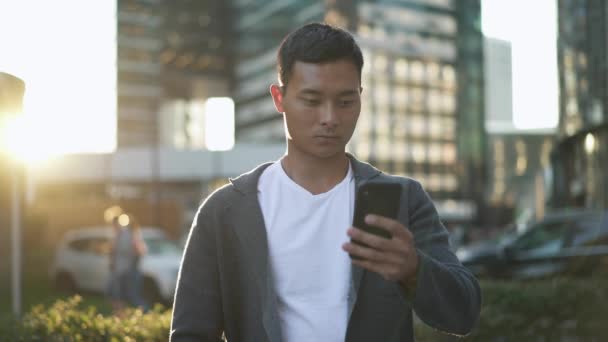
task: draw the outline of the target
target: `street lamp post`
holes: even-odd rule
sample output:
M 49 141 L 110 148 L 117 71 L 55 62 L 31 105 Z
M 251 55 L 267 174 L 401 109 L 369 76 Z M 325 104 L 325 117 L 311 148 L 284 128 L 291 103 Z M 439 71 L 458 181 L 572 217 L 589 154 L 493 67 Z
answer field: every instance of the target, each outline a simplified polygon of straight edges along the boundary
M 21 197 L 20 166 L 10 154 L 10 148 L 16 146 L 9 146 L 11 142 L 7 141 L 2 141 L 4 146 L 0 146 L 9 151 L 1 151 L 0 156 L 8 155 L 6 163 L 10 165 L 10 204 L 11 249 L 11 278 L 12 300 L 12 309 L 15 317 L 19 317 L 22 311 L 21 276 L 22 252 L 21 239 L 22 219 Z M 8 137 L 9 122 L 22 112 L 23 101 L 23 97 L 25 90 L 25 83 L 20 79 L 12 75 L 0 72 L 0 135 L 4 138 Z

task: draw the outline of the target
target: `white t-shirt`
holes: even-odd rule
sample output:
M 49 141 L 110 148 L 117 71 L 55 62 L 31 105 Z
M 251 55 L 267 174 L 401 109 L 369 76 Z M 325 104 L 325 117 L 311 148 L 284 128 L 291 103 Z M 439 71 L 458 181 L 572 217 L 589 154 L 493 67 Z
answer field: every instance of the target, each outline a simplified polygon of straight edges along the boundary
M 346 230 L 352 225 L 354 205 L 355 182 L 350 165 L 346 177 L 332 189 L 322 194 L 314 195 L 290 179 L 282 168 L 281 162 L 277 161 L 265 169 L 258 182 L 258 195 L 267 231 L 270 265 L 277 295 L 278 309 L 283 341 L 288 342 L 313 341 L 344 341 L 348 317 L 348 296 L 351 274 L 351 264 L 348 254 L 341 249 L 342 244 L 349 240 Z

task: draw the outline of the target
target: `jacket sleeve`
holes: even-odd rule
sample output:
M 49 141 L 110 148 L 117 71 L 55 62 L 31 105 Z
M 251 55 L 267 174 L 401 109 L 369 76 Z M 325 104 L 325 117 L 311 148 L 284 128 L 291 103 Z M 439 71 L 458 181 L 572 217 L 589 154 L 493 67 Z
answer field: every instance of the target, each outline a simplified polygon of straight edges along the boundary
M 218 216 L 211 203 L 213 195 L 200 207 L 189 233 L 179 272 L 174 300 L 170 336 L 170 341 L 178 342 L 185 341 L 222 341 L 223 325 L 221 298 L 219 283 L 219 275 L 215 241 L 215 233 L 219 221 Z
M 454 254 L 450 251 L 447 231 L 439 219 L 438 214 L 429 196 L 418 182 L 409 185 L 409 229 L 413 233 L 419 258 L 415 292 L 410 300 L 414 310 L 419 318 L 428 325 L 442 332 L 457 335 L 465 335 L 470 332 L 478 320 L 481 306 L 481 292 L 478 282 L 471 272 L 462 265 Z

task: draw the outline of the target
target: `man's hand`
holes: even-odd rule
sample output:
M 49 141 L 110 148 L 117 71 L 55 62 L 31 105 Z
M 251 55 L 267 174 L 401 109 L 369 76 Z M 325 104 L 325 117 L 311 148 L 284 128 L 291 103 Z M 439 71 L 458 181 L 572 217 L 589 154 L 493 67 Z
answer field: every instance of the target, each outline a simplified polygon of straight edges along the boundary
M 344 250 L 354 256 L 358 256 L 361 260 L 352 260 L 353 264 L 370 271 L 378 273 L 387 280 L 399 282 L 404 287 L 410 290 L 415 289 L 416 274 L 418 267 L 418 256 L 414 245 L 413 234 L 404 226 L 398 221 L 384 217 L 375 215 L 367 215 L 365 219 L 366 223 L 386 230 L 392 235 L 392 239 L 386 239 L 382 237 L 374 235 L 353 227 L 349 228 L 348 233 L 349 237 L 357 241 L 365 244 L 369 247 L 359 245 L 349 242 L 343 245 Z

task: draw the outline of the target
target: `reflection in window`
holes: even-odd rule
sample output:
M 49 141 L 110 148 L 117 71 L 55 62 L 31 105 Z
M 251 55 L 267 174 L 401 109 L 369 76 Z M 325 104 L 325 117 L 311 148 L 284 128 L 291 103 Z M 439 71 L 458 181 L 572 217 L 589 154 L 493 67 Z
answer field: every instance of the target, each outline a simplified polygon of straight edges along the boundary
M 440 78 L 440 68 L 438 63 L 433 62 L 429 62 L 427 65 L 427 78 L 430 84 L 437 84 Z
M 411 92 L 410 103 L 410 108 L 415 111 L 421 112 L 424 108 L 424 97 L 425 93 L 423 88 L 412 88 Z
M 420 137 L 425 135 L 425 121 L 424 117 L 417 115 L 415 116 L 411 116 L 408 120 L 409 131 L 410 135 L 414 136 L 415 137 Z
M 458 188 L 458 179 L 455 175 L 451 174 L 446 174 L 442 176 L 443 178 L 443 187 L 446 191 L 450 191 L 452 192 L 457 190 Z
M 369 160 L 371 151 L 370 146 L 369 140 L 366 134 L 360 139 L 358 141 L 356 147 L 356 151 L 357 157 L 363 160 Z
M 456 135 L 456 126 L 455 128 L 456 123 L 454 119 L 450 118 L 442 118 L 441 123 L 442 136 L 446 139 L 454 140 Z
M 407 146 L 406 141 L 402 140 L 395 140 L 392 145 L 393 151 L 393 157 L 394 161 L 398 164 L 405 165 L 405 161 L 407 160 Z
M 358 24 L 358 28 L 357 33 L 362 37 L 367 37 L 371 36 L 372 32 L 372 28 L 368 25 L 363 23 Z
M 445 113 L 454 113 L 456 109 L 456 101 L 455 94 L 450 92 L 443 92 L 442 97 L 442 108 Z
M 375 122 L 376 124 L 376 133 L 381 136 L 389 136 L 390 132 L 390 118 L 387 112 L 386 111 L 382 111 L 377 114 Z
M 379 40 L 384 40 L 382 39 L 386 38 L 386 32 L 385 28 L 381 26 L 378 26 L 373 29 L 374 35 L 375 38 Z
M 424 145 L 420 143 L 413 143 L 411 148 L 412 150 L 412 156 L 415 162 L 421 163 L 426 161 L 426 156 L 425 145 Z
M 456 79 L 455 74 L 454 67 L 450 65 L 444 65 L 442 68 L 442 74 L 445 85 L 451 88 L 455 87 L 456 83 Z
M 373 56 L 374 56 L 372 52 L 364 48 L 363 50 L 362 48 L 362 53 L 364 61 L 372 61 Z M 362 73 L 363 75 L 367 75 L 371 73 L 371 63 L 367 62 L 363 65 Z
M 390 95 L 389 94 L 389 89 L 388 85 L 384 83 L 380 83 L 375 86 L 375 100 L 377 105 L 383 105 L 388 106 L 389 102 Z
M 437 139 L 437 138 L 441 138 L 442 133 L 441 122 L 441 118 L 436 117 L 432 117 L 428 119 L 429 129 L 429 133 L 431 137 Z
M 379 135 L 376 141 L 376 155 L 378 160 L 383 161 L 387 161 L 391 159 L 391 145 L 387 135 Z
M 436 173 L 433 173 L 428 176 L 427 187 L 429 190 L 435 192 L 440 190 L 441 188 L 441 175 Z
M 422 62 L 418 61 L 414 61 L 411 65 L 411 76 L 413 81 L 418 82 L 422 82 L 424 78 L 424 68 Z
M 561 247 L 564 235 L 565 225 L 561 223 L 544 224 L 543 226 L 532 229 L 518 240 L 515 244 L 516 250 L 532 250 L 541 248 L 546 251 L 556 251 Z
M 406 59 L 402 58 L 400 58 L 396 60 L 394 67 L 394 73 L 396 78 L 402 80 L 407 79 L 408 74 L 407 76 L 408 71 L 407 67 L 407 63 Z
M 427 94 L 427 106 L 430 112 L 433 113 L 437 113 L 441 111 L 441 95 L 439 91 L 435 90 L 429 90 Z
M 375 72 L 386 72 L 387 70 L 388 65 L 388 61 L 385 55 L 380 55 L 379 53 L 373 60 Z
M 443 145 L 443 158 L 445 163 L 447 164 L 451 164 L 455 163 L 456 159 L 456 149 L 455 144 L 451 143 L 447 143 Z
M 407 108 L 408 102 L 408 92 L 407 87 L 399 85 L 395 85 L 393 92 L 393 103 L 396 109 L 397 108 L 402 109 Z
M 428 158 L 430 162 L 436 164 L 441 163 L 442 159 L 442 149 L 440 144 L 436 143 L 431 143 L 428 147 L 429 151 L 428 154 Z

